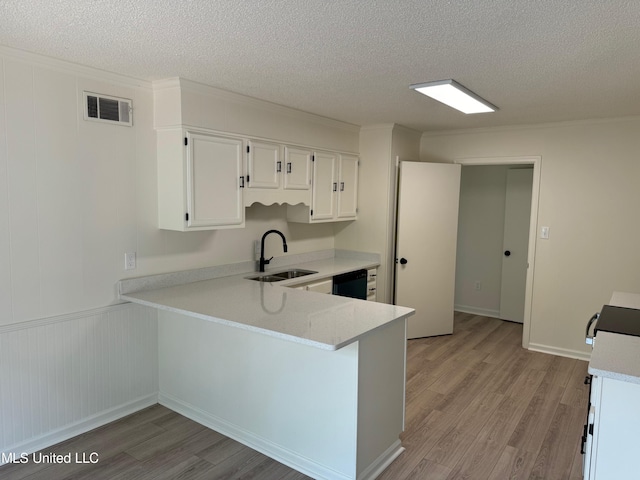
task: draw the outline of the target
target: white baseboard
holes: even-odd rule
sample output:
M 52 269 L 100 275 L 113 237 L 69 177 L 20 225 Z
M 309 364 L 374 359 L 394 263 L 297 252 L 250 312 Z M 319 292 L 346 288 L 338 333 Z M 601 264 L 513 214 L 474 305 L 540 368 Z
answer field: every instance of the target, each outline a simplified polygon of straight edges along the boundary
M 530 343 L 528 350 L 560 356 L 581 360 L 588 361 L 590 360 L 590 353 L 586 353 L 581 351 L 552 347 L 551 346 L 532 343 Z
M 357 477 L 357 480 L 372 480 L 378 477 L 399 455 L 405 451 L 405 448 L 401 445 L 401 441 L 399 439 L 384 452 Z
M 500 318 L 500 314 L 499 310 L 486 309 L 478 307 L 466 305 L 458 305 L 454 305 L 454 310 L 459 312 L 495 318 Z
M 301 456 L 270 441 L 213 415 L 170 395 L 160 393 L 158 403 L 180 414 L 266 455 L 273 459 L 315 479 L 324 480 L 353 480 L 352 478 L 305 457 Z M 376 478 L 372 476 L 366 478 Z
M 153 394 L 132 401 L 114 408 L 99 413 L 86 418 L 82 420 L 28 441 L 11 447 L 4 451 L 5 454 L 15 453 L 18 457 L 23 453 L 29 454 L 33 453 L 89 431 L 158 403 L 158 394 Z M 3 464 L 0 457 L 0 465 Z

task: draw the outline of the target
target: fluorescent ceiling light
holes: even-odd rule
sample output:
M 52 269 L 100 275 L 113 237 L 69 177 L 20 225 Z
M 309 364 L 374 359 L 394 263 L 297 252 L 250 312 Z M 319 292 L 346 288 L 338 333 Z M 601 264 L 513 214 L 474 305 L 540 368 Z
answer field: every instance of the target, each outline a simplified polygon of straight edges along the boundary
M 495 106 L 480 97 L 453 80 L 445 80 L 416 84 L 410 85 L 411 88 L 438 101 L 458 110 L 466 114 L 493 112 L 497 110 Z

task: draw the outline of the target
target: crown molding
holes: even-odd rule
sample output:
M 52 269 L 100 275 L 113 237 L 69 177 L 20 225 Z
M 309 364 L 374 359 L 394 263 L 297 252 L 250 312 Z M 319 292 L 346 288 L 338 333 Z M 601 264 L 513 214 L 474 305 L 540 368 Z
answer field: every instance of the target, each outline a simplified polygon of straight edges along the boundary
M 360 127 L 360 131 L 381 131 L 381 130 L 385 131 L 392 132 L 392 131 L 396 125 L 392 123 L 387 123 L 389 124 L 378 124 L 362 126 Z
M 180 87 L 181 85 L 179 77 L 172 77 L 167 79 L 153 80 L 151 84 L 154 91 L 173 88 Z
M 32 64 L 49 69 L 90 78 L 102 81 L 106 81 L 128 87 L 133 87 L 151 89 L 153 85 L 149 81 L 87 66 L 47 56 L 5 46 L 0 45 L 0 56 L 5 59 Z
M 423 132 L 400 124 L 394 124 L 394 130 L 400 131 L 404 133 L 412 135 L 421 136 Z
M 426 131 L 422 133 L 422 137 L 430 137 L 447 136 L 469 134 L 496 133 L 520 131 L 527 130 L 542 130 L 544 129 L 594 125 L 631 122 L 640 120 L 640 115 L 634 115 L 632 116 L 600 118 L 545 123 L 514 125 L 489 127 L 436 131 Z
M 367 131 L 386 131 L 390 133 L 394 131 L 400 131 L 405 133 L 412 134 L 417 136 L 421 136 L 424 132 L 417 130 L 413 129 L 400 124 L 390 123 L 386 123 L 384 124 L 378 124 L 368 125 L 360 127 L 360 132 Z

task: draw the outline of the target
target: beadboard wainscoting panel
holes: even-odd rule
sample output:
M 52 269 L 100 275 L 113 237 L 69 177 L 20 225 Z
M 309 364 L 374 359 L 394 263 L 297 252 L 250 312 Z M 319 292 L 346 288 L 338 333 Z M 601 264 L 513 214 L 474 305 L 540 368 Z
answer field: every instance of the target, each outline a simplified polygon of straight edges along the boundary
M 158 389 L 157 312 L 153 309 L 131 304 L 122 304 L 108 307 L 0 327 L 0 452 L 31 452 L 51 445 L 145 407 L 156 403 Z

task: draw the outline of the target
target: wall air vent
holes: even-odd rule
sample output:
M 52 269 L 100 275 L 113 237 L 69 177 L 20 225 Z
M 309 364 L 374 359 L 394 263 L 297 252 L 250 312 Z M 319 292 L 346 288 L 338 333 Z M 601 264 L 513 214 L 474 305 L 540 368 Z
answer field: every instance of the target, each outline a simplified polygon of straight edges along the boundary
M 132 100 L 110 96 L 84 91 L 84 119 L 86 120 L 113 123 L 126 126 L 132 126 Z

